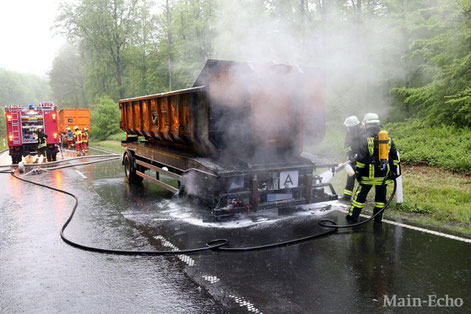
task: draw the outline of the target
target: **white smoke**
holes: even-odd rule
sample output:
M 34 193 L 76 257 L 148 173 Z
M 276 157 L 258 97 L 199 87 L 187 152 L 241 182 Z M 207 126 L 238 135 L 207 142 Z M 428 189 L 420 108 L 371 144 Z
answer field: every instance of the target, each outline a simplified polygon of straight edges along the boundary
M 389 89 L 388 80 L 404 75 L 400 57 L 404 49 L 404 41 L 400 33 L 387 23 L 387 18 L 375 18 L 366 13 L 361 14 L 361 23 L 346 19 L 342 11 L 330 6 L 328 16 L 321 16 L 320 10 L 307 0 L 303 15 L 295 12 L 300 9 L 296 5 L 297 1 L 288 2 L 286 10 L 282 14 L 273 9 L 268 1 L 254 1 L 224 0 L 218 2 L 216 28 L 216 36 L 213 44 L 215 52 L 213 57 L 220 59 L 247 61 L 273 61 L 323 68 L 326 79 L 326 107 L 331 116 L 340 120 L 349 115 L 355 114 L 361 118 L 365 112 L 376 112 L 382 116 L 387 115 L 389 98 L 388 93 Z

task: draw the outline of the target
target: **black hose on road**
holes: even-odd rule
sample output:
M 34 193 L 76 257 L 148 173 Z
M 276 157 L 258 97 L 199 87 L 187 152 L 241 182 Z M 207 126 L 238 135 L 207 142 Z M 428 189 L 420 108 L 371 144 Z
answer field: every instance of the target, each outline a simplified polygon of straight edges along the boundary
M 170 251 L 135 251 L 129 250 L 107 249 L 88 246 L 80 244 L 68 239 L 64 234 L 75 213 L 78 206 L 78 197 L 72 193 L 33 181 L 22 178 L 14 174 L 13 170 L 10 172 L 4 171 L 0 171 L 0 173 L 9 173 L 15 178 L 22 181 L 52 190 L 61 193 L 68 195 L 74 198 L 75 202 L 74 206 L 70 215 L 62 227 L 60 233 L 61 239 L 66 243 L 76 248 L 87 251 L 106 254 L 123 255 L 144 255 L 151 256 L 187 254 L 213 250 L 213 251 L 232 252 L 245 252 L 262 250 L 275 248 L 284 246 L 288 246 L 315 239 L 334 233 L 343 228 L 354 228 L 367 223 L 383 212 L 390 204 L 395 194 L 396 188 L 396 182 L 394 179 L 394 189 L 389 199 L 383 208 L 371 217 L 358 223 L 346 225 L 337 225 L 335 221 L 328 219 L 321 219 L 318 224 L 322 227 L 327 228 L 330 230 L 308 236 L 280 242 L 248 247 L 226 247 L 230 241 L 226 239 L 215 239 L 207 242 L 205 247 Z M 55 170 L 74 165 L 66 165 L 49 170 Z

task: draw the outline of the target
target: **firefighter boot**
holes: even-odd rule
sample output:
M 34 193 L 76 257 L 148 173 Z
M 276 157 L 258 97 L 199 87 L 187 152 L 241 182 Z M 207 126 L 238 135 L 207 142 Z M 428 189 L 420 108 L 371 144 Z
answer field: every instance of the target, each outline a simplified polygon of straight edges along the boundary
M 380 214 L 374 218 L 374 221 L 377 223 L 381 223 L 383 214 L 384 212 Z M 373 212 L 373 216 L 374 215 L 379 212 L 382 208 L 376 207 L 375 207 Z
M 346 217 L 346 220 L 352 222 L 357 222 L 359 216 L 361 211 L 361 209 L 354 206 L 352 206 L 349 213 Z

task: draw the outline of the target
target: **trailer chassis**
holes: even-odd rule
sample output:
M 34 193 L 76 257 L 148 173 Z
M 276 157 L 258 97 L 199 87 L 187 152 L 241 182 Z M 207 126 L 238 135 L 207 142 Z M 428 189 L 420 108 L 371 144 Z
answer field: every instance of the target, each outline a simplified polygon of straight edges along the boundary
M 144 178 L 173 193 L 188 197 L 210 207 L 215 215 L 222 215 L 273 208 L 287 208 L 299 205 L 339 199 L 331 183 L 323 183 L 321 176 L 313 176 L 313 170 L 320 168 L 334 168 L 335 164 L 317 166 L 307 159 L 301 158 L 290 164 L 236 165 L 224 165 L 216 160 L 201 157 L 161 147 L 157 148 L 147 141 L 138 142 L 137 137 L 130 137 L 121 144 L 126 149 L 123 155 L 123 164 L 126 178 L 129 183 L 140 183 Z M 288 185 L 282 186 L 279 179 L 284 175 L 292 174 Z M 324 191 L 326 187 L 330 189 L 330 195 Z M 153 175 L 145 172 L 153 172 Z

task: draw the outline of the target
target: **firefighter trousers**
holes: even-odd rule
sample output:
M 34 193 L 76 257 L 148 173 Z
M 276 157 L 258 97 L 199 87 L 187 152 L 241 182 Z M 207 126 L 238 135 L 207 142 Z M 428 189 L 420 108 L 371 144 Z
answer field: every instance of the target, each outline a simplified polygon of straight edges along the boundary
M 355 183 L 355 176 L 347 176 L 346 186 L 345 187 L 343 199 L 351 199 L 352 195 L 353 195 L 353 191 Z
M 363 207 L 364 207 L 367 196 L 373 185 L 368 185 L 359 183 L 360 185 L 357 191 L 354 196 L 348 215 L 352 217 L 355 220 L 357 220 L 360 214 Z M 374 215 L 381 209 L 385 206 L 386 192 L 386 185 L 384 184 L 382 185 L 375 185 L 375 207 L 373 213 Z M 382 218 L 383 213 L 375 218 L 375 221 L 380 222 Z

